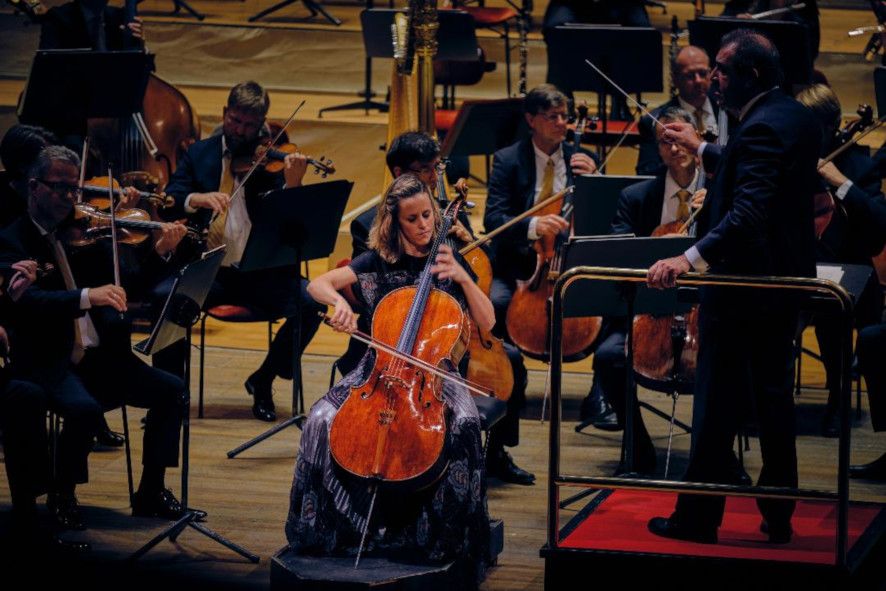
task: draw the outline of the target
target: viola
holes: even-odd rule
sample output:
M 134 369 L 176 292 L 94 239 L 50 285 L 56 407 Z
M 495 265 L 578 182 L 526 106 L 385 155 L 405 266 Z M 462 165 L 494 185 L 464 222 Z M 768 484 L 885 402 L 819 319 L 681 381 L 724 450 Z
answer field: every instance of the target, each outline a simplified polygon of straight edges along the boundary
M 66 223 L 63 238 L 66 243 L 73 247 L 82 247 L 92 245 L 98 240 L 111 238 L 111 214 L 88 204 L 81 203 L 75 205 L 72 218 Z M 139 245 L 149 238 L 154 230 L 162 229 L 163 223 L 151 220 L 148 212 L 140 209 L 116 209 L 115 214 L 115 226 L 118 231 L 117 241 L 124 244 Z M 206 234 L 188 226 L 188 237 L 197 240 L 204 240 Z
M 364 382 L 351 388 L 350 395 L 334 417 L 329 434 L 331 455 L 338 466 L 353 476 L 370 479 L 372 483 L 422 488 L 434 482 L 443 472 L 447 464 L 443 451 L 446 434 L 446 408 L 442 395 L 442 380 L 435 373 L 422 369 L 423 365 L 438 367 L 448 365 L 457 366 L 469 340 L 469 319 L 454 297 L 433 286 L 432 266 L 440 246 L 454 221 L 460 202 L 455 200 L 444 216 L 436 239 L 432 245 L 424 268 L 416 285 L 397 289 L 384 296 L 378 304 L 372 318 L 372 338 L 386 345 L 388 349 L 378 348 L 373 367 Z M 404 362 L 404 358 L 414 358 L 421 363 Z
M 257 145 L 253 153 L 246 156 L 235 157 L 232 161 L 232 171 L 236 174 L 246 173 L 256 165 L 262 166 L 266 172 L 273 174 L 281 173 L 285 169 L 284 160 L 287 155 L 298 152 L 297 144 L 290 143 L 284 143 L 276 145 L 271 145 L 270 140 L 266 139 Z M 312 158 L 307 158 L 307 163 L 314 168 L 314 172 L 324 178 L 337 172 L 331 160 L 321 156 L 319 160 Z

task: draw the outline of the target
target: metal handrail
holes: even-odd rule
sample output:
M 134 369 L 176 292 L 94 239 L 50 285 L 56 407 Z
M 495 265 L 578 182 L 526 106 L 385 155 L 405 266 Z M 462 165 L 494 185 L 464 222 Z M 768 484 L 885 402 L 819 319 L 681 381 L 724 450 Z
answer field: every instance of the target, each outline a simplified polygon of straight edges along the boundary
M 726 275 L 687 273 L 677 277 L 676 287 L 701 286 L 739 287 L 815 293 L 826 297 L 839 305 L 841 326 L 841 361 L 840 372 L 841 394 L 839 408 L 841 427 L 838 454 L 837 492 L 775 487 L 745 486 L 621 478 L 607 478 L 568 476 L 560 474 L 560 435 L 562 380 L 562 334 L 564 293 L 572 283 L 582 280 L 616 281 L 626 283 L 646 283 L 647 270 L 603 267 L 579 266 L 570 269 L 559 276 L 554 287 L 551 321 L 551 342 L 550 387 L 551 395 L 548 515 L 548 548 L 557 548 L 559 544 L 559 484 L 570 484 L 629 489 L 650 489 L 698 494 L 730 496 L 745 496 L 807 500 L 836 499 L 838 504 L 835 561 L 837 566 L 844 566 L 846 561 L 848 538 L 850 418 L 851 377 L 849 372 L 851 348 L 853 300 L 845 288 L 829 280 L 805 278 Z

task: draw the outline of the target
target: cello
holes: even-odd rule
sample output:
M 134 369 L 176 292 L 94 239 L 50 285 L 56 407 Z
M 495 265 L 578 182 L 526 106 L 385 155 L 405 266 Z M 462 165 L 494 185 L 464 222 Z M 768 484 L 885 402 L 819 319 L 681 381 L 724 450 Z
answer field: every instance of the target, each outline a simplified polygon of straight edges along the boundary
M 551 302 L 553 293 L 553 284 L 561 269 L 561 255 L 566 236 L 562 233 L 553 236 L 542 236 L 534 242 L 533 247 L 536 252 L 537 260 L 535 272 L 528 280 L 517 282 L 517 288 L 507 309 L 506 320 L 508 334 L 515 345 L 529 357 L 545 361 L 549 359 L 550 351 Z M 602 319 L 597 317 L 564 318 L 563 325 L 563 356 L 565 361 L 577 361 L 587 356 L 601 329 Z M 551 200 L 537 215 L 559 214 L 567 220 L 571 219 L 572 205 L 564 199 L 568 192 L 563 192 L 560 199 Z M 587 119 L 587 106 L 572 138 L 577 151 L 581 144 L 581 139 Z

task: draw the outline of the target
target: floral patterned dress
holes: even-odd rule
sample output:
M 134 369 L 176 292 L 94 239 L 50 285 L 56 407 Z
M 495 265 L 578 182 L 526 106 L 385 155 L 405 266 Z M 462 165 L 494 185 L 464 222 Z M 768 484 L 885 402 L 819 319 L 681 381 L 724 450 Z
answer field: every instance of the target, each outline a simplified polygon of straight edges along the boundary
M 449 410 L 444 452 L 449 463 L 442 477 L 428 488 L 417 492 L 399 493 L 380 488 L 369 528 L 365 552 L 418 562 L 439 562 L 463 558 L 465 584 L 470 587 L 482 580 L 489 560 L 489 521 L 487 509 L 486 479 L 478 413 L 471 396 L 463 386 L 446 381 L 443 388 L 443 398 Z M 369 483 L 346 476 L 334 463 L 329 446 L 329 431 L 335 415 L 350 393 L 351 387 L 364 381 L 373 367 L 374 352 L 370 349 L 355 370 L 348 374 L 312 407 L 302 433 L 291 492 L 290 507 L 285 530 L 291 548 L 301 554 L 353 555 L 357 551 L 371 501 Z M 366 310 L 373 311 L 384 295 L 397 288 L 416 284 L 426 259 L 405 256 L 395 265 L 386 264 L 375 251 L 369 251 L 354 259 L 350 265 L 359 279 L 353 291 Z M 466 308 L 466 302 L 459 286 L 448 280 L 441 282 L 435 280 L 435 286 L 451 294 Z

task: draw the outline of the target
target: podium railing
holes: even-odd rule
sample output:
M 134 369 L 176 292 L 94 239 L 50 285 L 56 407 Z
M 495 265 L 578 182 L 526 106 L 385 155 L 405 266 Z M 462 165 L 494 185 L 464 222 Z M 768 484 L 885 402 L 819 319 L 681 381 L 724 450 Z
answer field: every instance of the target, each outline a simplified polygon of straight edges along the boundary
M 688 273 L 677 278 L 677 287 L 710 286 L 756 288 L 816 294 L 838 304 L 841 327 L 841 351 L 839 416 L 841 427 L 838 454 L 837 491 L 774 487 L 746 486 L 613 477 L 592 477 L 560 474 L 560 446 L 562 371 L 562 340 L 563 304 L 566 291 L 574 282 L 585 280 L 611 281 L 625 283 L 646 283 L 647 270 L 580 266 L 569 269 L 558 277 L 554 290 L 551 320 L 551 401 L 547 548 L 554 549 L 559 547 L 559 494 L 561 485 L 579 485 L 593 488 L 648 489 L 670 492 L 687 492 L 704 495 L 836 501 L 838 506 L 836 540 L 835 565 L 843 567 L 846 563 L 848 537 L 850 424 L 851 386 L 850 365 L 853 307 L 853 299 L 843 287 L 829 280 L 805 278 L 740 276 Z

